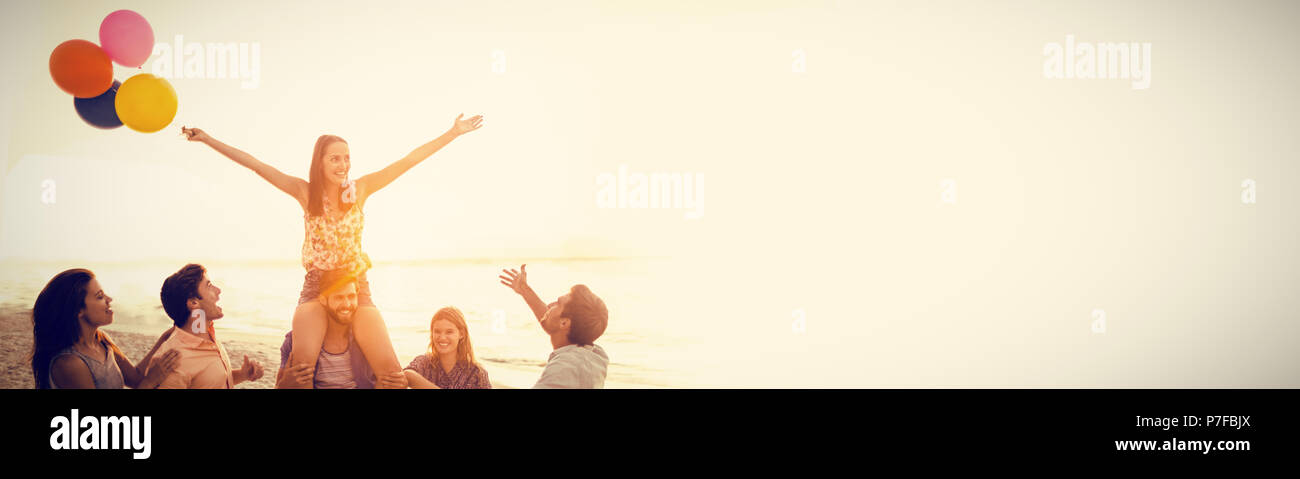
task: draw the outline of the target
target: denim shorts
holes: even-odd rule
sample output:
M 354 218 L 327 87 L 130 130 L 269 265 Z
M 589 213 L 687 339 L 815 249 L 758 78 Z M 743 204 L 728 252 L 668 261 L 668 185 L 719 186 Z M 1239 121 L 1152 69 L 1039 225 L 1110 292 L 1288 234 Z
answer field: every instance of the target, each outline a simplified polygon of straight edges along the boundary
M 303 288 L 300 294 L 299 305 L 315 300 L 319 297 L 321 286 L 320 281 L 323 271 L 315 269 L 311 269 L 305 275 Z M 357 279 L 358 306 L 375 306 L 372 300 L 370 286 L 364 271 Z

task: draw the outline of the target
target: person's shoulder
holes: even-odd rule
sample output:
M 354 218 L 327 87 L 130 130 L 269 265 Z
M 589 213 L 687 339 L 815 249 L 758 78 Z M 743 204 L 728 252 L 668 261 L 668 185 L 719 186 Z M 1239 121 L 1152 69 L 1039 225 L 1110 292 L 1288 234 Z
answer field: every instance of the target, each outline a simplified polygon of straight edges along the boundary
M 54 357 L 50 366 L 50 374 L 52 383 L 63 388 L 72 387 L 73 384 L 93 383 L 93 379 L 88 365 L 77 355 L 70 350 L 64 350 Z
M 574 348 L 555 351 L 544 367 L 543 374 L 580 368 L 582 364 L 588 362 L 585 354 Z
M 175 348 L 180 349 L 185 347 L 187 334 L 178 327 L 174 327 L 173 331 L 163 343 L 159 347 L 159 352 L 162 352 L 164 348 L 170 349 Z
M 431 361 L 428 354 L 419 354 L 413 358 L 406 368 L 407 369 L 412 369 L 424 374 L 424 370 L 429 368 L 431 364 Z
M 487 370 L 480 364 L 476 362 L 473 364 L 475 376 L 477 383 L 476 387 L 482 389 L 492 389 L 492 385 Z
M 593 344 L 591 345 L 569 345 L 561 348 L 554 351 L 551 357 L 551 362 L 582 362 L 591 360 L 593 356 L 601 360 L 608 361 L 608 355 L 601 346 Z
M 608 363 L 608 358 L 598 346 L 593 347 L 573 345 L 569 345 L 554 351 L 550 359 L 544 368 L 543 375 L 552 374 L 566 374 L 572 372 L 577 373 L 588 369 L 594 364 L 604 365 Z
M 67 349 L 58 353 L 53 359 L 51 363 L 51 371 L 75 369 L 80 369 L 89 371 L 88 367 L 82 359 L 70 349 Z
M 563 355 L 555 358 L 546 365 L 537 381 L 534 385 L 533 389 L 571 388 L 575 387 L 576 379 L 583 369 L 582 361 L 573 355 Z
M 570 361 L 582 354 L 579 346 L 571 344 L 554 350 L 551 353 L 548 359 L 548 363 Z

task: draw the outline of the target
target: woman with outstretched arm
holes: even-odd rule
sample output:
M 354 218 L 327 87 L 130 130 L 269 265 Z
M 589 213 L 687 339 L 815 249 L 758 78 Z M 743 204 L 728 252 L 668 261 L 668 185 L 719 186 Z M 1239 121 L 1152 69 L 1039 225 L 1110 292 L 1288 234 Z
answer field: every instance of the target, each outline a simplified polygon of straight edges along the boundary
M 315 298 L 319 295 L 321 275 L 328 271 L 344 269 L 358 277 L 359 305 L 355 313 L 354 334 L 374 372 L 381 376 L 400 372 L 401 368 L 393 348 L 383 319 L 371 298 L 370 286 L 365 274 L 370 266 L 369 257 L 362 251 L 363 207 L 370 196 L 460 136 L 480 128 L 483 120 L 481 115 L 465 119 L 462 113 L 445 133 L 417 148 L 401 159 L 380 170 L 355 180 L 349 180 L 350 156 L 347 142 L 335 135 L 321 135 L 315 143 L 308 180 L 290 176 L 240 150 L 215 139 L 201 129 L 182 127 L 182 133 L 188 140 L 203 143 L 240 165 L 250 169 L 272 185 L 295 199 L 304 211 L 305 235 L 302 250 L 302 263 L 307 272 L 293 320 L 293 344 L 290 364 L 315 364 L 326 332 L 326 312 Z

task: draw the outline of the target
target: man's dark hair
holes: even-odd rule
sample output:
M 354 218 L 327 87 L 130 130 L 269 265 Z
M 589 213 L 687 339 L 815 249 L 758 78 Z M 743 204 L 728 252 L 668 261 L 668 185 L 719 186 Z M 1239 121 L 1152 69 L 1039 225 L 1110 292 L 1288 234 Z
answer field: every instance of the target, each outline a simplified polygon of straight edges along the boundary
M 561 316 L 570 320 L 570 329 L 568 335 L 568 342 L 579 345 L 591 345 L 602 335 L 606 328 L 608 319 L 607 309 L 603 301 L 593 293 L 587 286 L 580 284 L 572 287 L 569 301 L 565 305 Z
M 197 264 L 188 264 L 164 280 L 160 293 L 163 309 L 177 326 L 183 326 L 189 319 L 190 311 L 186 303 L 192 298 L 202 298 L 198 291 L 198 287 L 206 272 L 205 268 Z

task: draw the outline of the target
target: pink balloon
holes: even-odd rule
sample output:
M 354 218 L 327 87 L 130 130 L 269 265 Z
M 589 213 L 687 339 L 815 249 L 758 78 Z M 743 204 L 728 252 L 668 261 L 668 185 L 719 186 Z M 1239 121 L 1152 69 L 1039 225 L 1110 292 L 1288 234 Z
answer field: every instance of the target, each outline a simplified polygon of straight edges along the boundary
M 154 44 L 154 34 L 152 28 L 142 15 L 130 10 L 119 10 L 111 13 L 102 21 L 99 33 L 100 44 L 109 57 L 118 64 L 129 67 L 139 67 L 151 56 Z

